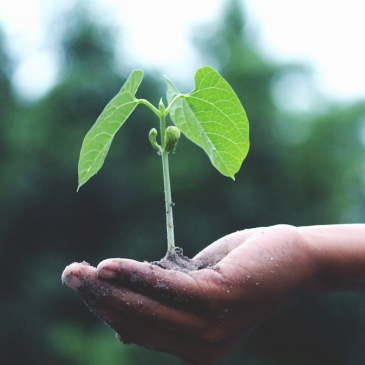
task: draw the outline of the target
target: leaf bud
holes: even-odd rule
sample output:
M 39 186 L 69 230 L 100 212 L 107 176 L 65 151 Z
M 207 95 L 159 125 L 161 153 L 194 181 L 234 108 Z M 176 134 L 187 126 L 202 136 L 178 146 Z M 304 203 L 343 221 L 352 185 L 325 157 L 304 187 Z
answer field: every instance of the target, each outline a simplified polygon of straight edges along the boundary
M 152 128 L 149 133 L 149 140 L 153 148 L 159 153 L 163 152 L 162 151 L 161 147 L 156 141 L 157 134 L 157 130 L 154 128 Z
M 164 104 L 162 100 L 162 99 L 161 97 L 159 104 L 159 110 L 161 114 L 164 114 L 165 112 L 165 108 Z
M 177 127 L 173 126 L 170 126 L 166 129 L 165 134 L 165 145 L 164 149 L 166 152 L 170 152 L 174 151 L 180 138 L 180 131 Z

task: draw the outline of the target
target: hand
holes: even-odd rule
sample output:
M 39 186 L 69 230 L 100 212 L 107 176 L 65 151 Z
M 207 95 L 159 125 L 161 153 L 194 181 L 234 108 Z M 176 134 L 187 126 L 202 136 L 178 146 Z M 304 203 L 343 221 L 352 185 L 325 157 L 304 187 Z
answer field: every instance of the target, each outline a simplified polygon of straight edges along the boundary
M 214 267 L 185 273 L 165 270 L 157 266 L 126 259 L 109 259 L 101 262 L 96 269 L 86 264 L 71 264 L 64 271 L 62 278 L 63 282 L 76 291 L 93 312 L 117 332 L 117 337 L 124 343 L 133 343 L 154 350 L 172 354 L 192 364 L 213 363 L 221 357 L 243 336 L 290 300 L 302 293 L 311 290 L 315 271 L 307 245 L 295 227 L 282 225 L 272 227 L 251 229 L 234 233 L 223 238 L 210 245 L 193 259 Z

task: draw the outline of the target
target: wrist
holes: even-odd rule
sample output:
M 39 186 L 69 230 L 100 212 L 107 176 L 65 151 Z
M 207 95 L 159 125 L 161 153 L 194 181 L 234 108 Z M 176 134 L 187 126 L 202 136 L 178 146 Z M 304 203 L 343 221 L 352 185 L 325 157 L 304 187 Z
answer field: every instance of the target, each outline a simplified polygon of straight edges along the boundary
M 311 269 L 309 274 L 310 280 L 308 280 L 305 286 L 306 292 L 309 293 L 327 291 L 327 286 L 328 276 L 326 273 L 327 269 L 327 265 L 322 253 L 321 249 L 318 244 L 318 234 L 314 231 L 308 228 L 312 227 L 297 227 L 298 235 L 305 249 L 307 256 L 307 264 Z
M 309 255 L 313 261 L 314 273 L 314 279 L 312 283 L 313 291 L 363 291 L 365 287 L 365 225 L 357 224 L 351 225 L 334 225 L 322 226 L 300 227 L 298 229 L 303 240 L 308 248 Z
M 278 225 L 267 228 L 268 238 L 270 236 L 271 248 L 269 244 L 265 247 L 275 258 L 272 273 L 278 272 L 279 287 L 275 281 L 275 290 L 289 300 L 299 296 L 319 290 L 319 264 L 308 239 L 307 235 L 300 228 L 289 225 Z M 258 236 L 261 234 L 262 228 L 257 231 Z
M 321 262 L 312 244 L 311 237 L 300 227 L 290 226 L 293 244 L 292 258 L 293 264 L 291 268 L 292 272 L 292 276 L 297 278 L 297 284 L 296 296 L 321 291 L 322 286 L 320 273 L 321 271 Z

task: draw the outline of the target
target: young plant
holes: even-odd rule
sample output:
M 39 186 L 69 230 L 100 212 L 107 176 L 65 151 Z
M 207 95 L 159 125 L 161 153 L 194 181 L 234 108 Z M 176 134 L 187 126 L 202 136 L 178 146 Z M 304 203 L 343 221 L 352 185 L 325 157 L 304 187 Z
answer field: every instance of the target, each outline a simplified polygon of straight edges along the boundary
M 224 175 L 230 177 L 234 180 L 234 176 L 239 170 L 242 163 L 248 152 L 249 146 L 249 124 L 244 110 L 235 93 L 227 82 L 212 67 L 206 66 L 197 71 L 195 78 L 195 89 L 187 94 L 181 94 L 166 76 L 168 105 L 166 109 L 161 97 L 158 109 L 147 100 L 135 98 L 135 94 L 143 78 L 143 73 L 140 69 L 133 71 L 119 93 L 111 100 L 84 139 L 80 155 L 78 170 L 79 176 L 79 182 L 78 189 L 100 170 L 116 133 L 139 103 L 144 104 L 158 116 L 160 121 L 160 145 L 156 142 L 157 131 L 154 127 L 149 134 L 149 139 L 152 146 L 158 153 L 162 160 L 165 194 L 168 255 L 172 257 L 175 253 L 174 231 L 171 192 L 169 171 L 168 154 L 175 149 L 180 137 L 180 131 L 189 139 L 202 148 L 207 154 L 214 167 Z M 166 127 L 166 117 L 169 113 L 175 126 Z

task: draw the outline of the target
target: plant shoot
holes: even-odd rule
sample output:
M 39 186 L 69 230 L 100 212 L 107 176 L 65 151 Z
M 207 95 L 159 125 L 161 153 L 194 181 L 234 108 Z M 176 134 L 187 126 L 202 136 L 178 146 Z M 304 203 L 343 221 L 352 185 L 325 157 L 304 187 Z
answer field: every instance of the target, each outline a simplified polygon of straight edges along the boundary
M 165 200 L 167 236 L 168 246 L 168 255 L 175 255 L 174 231 L 168 154 L 176 149 L 181 133 L 204 150 L 215 168 L 224 175 L 234 179 L 234 175 L 238 172 L 248 152 L 249 146 L 249 124 L 244 110 L 236 94 L 225 80 L 212 67 L 206 66 L 197 71 L 195 78 L 195 89 L 187 94 L 181 94 L 166 76 L 168 105 L 166 108 L 161 98 L 158 109 L 145 99 L 137 99 L 135 95 L 143 77 L 143 73 L 140 69 L 133 71 L 119 93 L 110 101 L 86 136 L 83 142 L 78 165 L 79 182 L 78 189 L 100 170 L 111 145 L 114 136 L 138 104 L 144 104 L 158 116 L 160 123 L 160 145 L 157 141 L 158 131 L 153 127 L 149 133 L 149 141 L 162 160 Z M 175 126 L 166 127 L 166 118 L 169 114 Z

